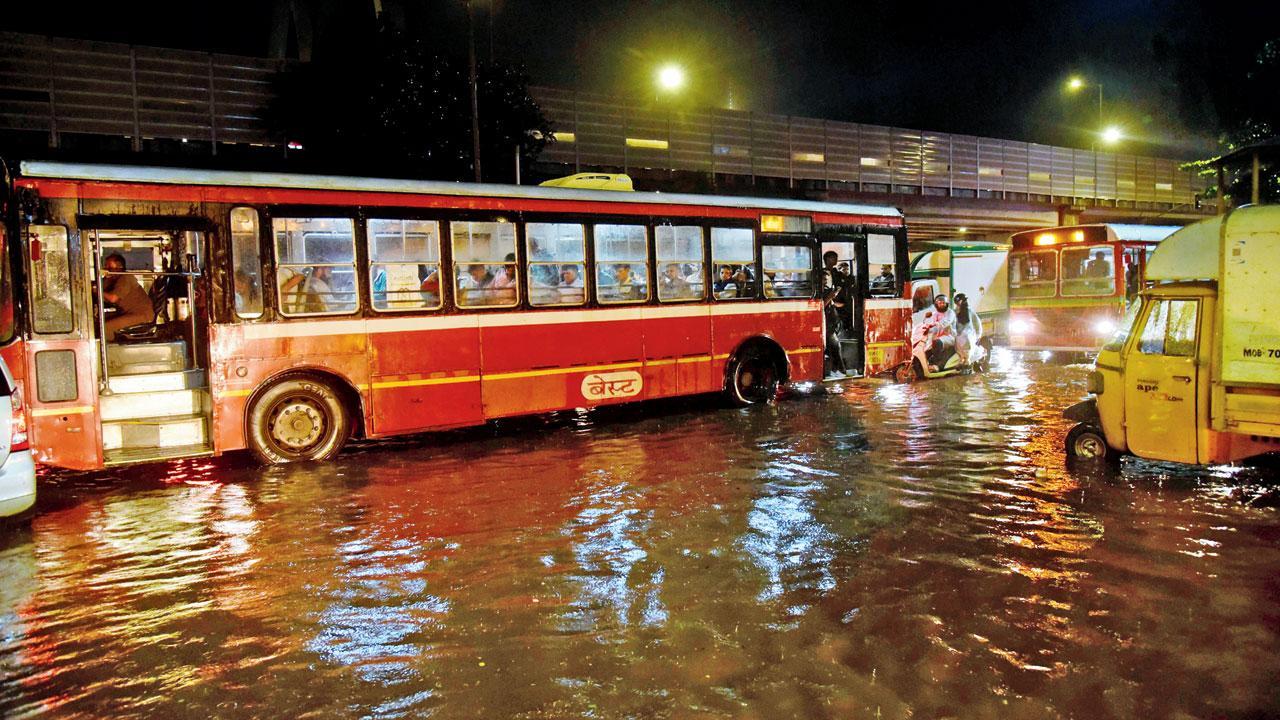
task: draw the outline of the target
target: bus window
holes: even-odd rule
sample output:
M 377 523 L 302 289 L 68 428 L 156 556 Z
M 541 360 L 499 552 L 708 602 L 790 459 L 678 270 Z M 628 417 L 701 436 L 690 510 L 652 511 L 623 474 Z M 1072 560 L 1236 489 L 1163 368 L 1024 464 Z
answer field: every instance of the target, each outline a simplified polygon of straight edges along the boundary
M 764 292 L 767 298 L 806 298 L 815 296 L 812 280 L 813 252 L 811 247 L 766 245 L 762 247 L 763 277 Z
M 585 233 L 583 224 L 528 223 L 525 228 L 528 259 L 528 278 L 531 306 L 580 305 L 585 303 Z
M 699 226 L 680 226 L 660 225 L 655 227 L 656 257 L 658 273 L 658 295 L 661 302 L 674 302 L 702 299 L 705 295 L 703 229 Z
M 1057 251 L 1050 249 L 1025 252 L 1011 252 L 1009 256 L 1009 289 L 1011 298 L 1053 297 L 1056 293 L 1056 271 Z
M 31 243 L 30 285 L 33 328 L 36 332 L 50 334 L 71 332 L 73 328 L 71 307 L 72 303 L 68 231 L 65 226 L 34 225 L 29 228 Z
M 275 218 L 273 222 L 277 271 L 277 288 L 282 315 L 291 316 L 348 314 L 356 310 L 356 303 L 353 221 L 349 218 Z
M 602 303 L 618 303 L 641 302 L 649 298 L 647 285 L 648 265 L 647 230 L 643 225 L 611 225 L 603 224 L 593 226 L 594 239 L 597 299 Z
M 256 209 L 248 207 L 237 207 L 232 209 L 230 214 L 232 262 L 233 266 L 235 303 L 235 313 L 242 318 L 257 318 L 263 314 L 263 288 L 261 278 L 261 258 L 259 240 L 259 217 Z
M 456 305 L 464 308 L 487 307 L 514 307 L 518 302 L 518 275 L 516 267 L 516 230 L 514 224 L 505 222 L 454 222 L 450 225 L 453 253 Z
M 879 234 L 869 234 L 867 238 L 867 260 L 869 273 L 875 272 L 868 285 L 868 295 L 875 297 L 897 297 L 899 293 L 896 278 L 895 268 L 897 260 L 895 236 Z
M 1109 246 L 1062 248 L 1061 253 L 1061 295 L 1066 296 L 1085 296 L 1110 295 L 1115 292 L 1114 249 Z
M 439 226 L 436 221 L 388 219 L 368 219 L 367 224 L 372 305 L 375 311 L 398 311 L 441 308 L 442 304 L 439 276 L 440 264 L 440 249 Z
M 755 298 L 754 279 L 755 254 L 753 231 L 745 228 L 711 228 L 712 261 L 715 273 L 713 281 L 713 292 L 717 300 L 750 299 Z

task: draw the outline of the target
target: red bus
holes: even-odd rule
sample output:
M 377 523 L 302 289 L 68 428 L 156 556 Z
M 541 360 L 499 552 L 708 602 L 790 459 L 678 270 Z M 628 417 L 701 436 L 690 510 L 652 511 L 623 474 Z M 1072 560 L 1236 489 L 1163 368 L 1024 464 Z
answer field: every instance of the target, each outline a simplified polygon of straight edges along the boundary
M 0 273 L 2 355 L 25 387 L 31 446 L 42 464 L 83 469 L 250 449 L 268 463 L 330 458 L 353 436 L 372 438 L 476 424 L 494 418 L 722 390 L 741 405 L 770 399 L 780 383 L 823 379 L 824 313 L 818 295 L 821 247 L 839 248 L 860 290 L 854 323 L 863 342 L 852 344 L 864 374 L 883 372 L 906 359 L 910 307 L 900 281 L 876 298 L 867 278 L 869 256 L 905 274 L 905 220 L 892 208 L 780 200 L 260 173 L 31 162 L 7 186 L 6 266 Z M 153 305 L 136 321 L 138 287 Z
M 1141 288 L 1146 260 L 1158 243 L 1180 226 L 1097 224 L 1036 229 L 1013 234 L 1008 258 L 1009 342 L 1012 349 L 1075 352 L 1095 352 L 1119 326 L 1127 304 Z

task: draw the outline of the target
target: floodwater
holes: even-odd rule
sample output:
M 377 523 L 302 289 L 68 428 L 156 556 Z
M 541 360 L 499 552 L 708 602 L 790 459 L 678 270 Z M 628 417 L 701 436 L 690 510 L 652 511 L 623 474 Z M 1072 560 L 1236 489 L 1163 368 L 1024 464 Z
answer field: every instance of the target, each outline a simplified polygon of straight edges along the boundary
M 1247 718 L 1280 716 L 1280 520 L 1273 481 L 1263 472 L 1126 463 L 1120 470 L 1064 468 L 1060 409 L 1083 395 L 1084 367 L 1042 365 L 1004 354 L 991 374 L 903 386 L 871 381 L 747 410 L 727 410 L 706 399 L 559 415 L 353 448 L 332 464 L 259 469 L 243 457 L 178 463 L 105 474 L 49 476 L 30 526 L 0 529 L 0 713 L 1 717 L 868 718 Z

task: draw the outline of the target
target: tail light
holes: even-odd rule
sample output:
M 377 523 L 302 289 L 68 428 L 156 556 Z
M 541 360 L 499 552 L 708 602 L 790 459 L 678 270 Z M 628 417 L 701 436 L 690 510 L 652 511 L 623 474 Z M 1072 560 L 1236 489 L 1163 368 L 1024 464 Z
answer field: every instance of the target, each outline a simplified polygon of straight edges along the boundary
M 15 387 L 10 397 L 11 403 L 11 416 L 10 425 L 11 429 L 10 452 L 29 450 L 29 444 L 27 422 L 20 389 Z

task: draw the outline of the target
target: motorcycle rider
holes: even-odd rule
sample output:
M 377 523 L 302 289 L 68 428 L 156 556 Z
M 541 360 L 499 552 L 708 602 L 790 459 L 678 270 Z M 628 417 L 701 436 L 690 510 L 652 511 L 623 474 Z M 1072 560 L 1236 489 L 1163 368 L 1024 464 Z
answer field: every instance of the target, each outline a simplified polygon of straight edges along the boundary
M 945 294 L 937 294 L 934 299 L 934 307 L 931 313 L 926 313 L 926 319 L 928 347 L 926 354 L 930 367 L 930 372 L 937 372 L 939 365 L 955 347 L 956 316 L 954 311 L 950 309 L 950 302 Z
M 983 331 L 980 317 L 977 312 L 970 308 L 965 293 L 958 293 L 954 296 L 955 306 L 954 314 L 956 319 L 955 330 L 955 336 L 956 350 L 961 362 L 967 364 L 970 360 L 972 350 L 982 336 Z

